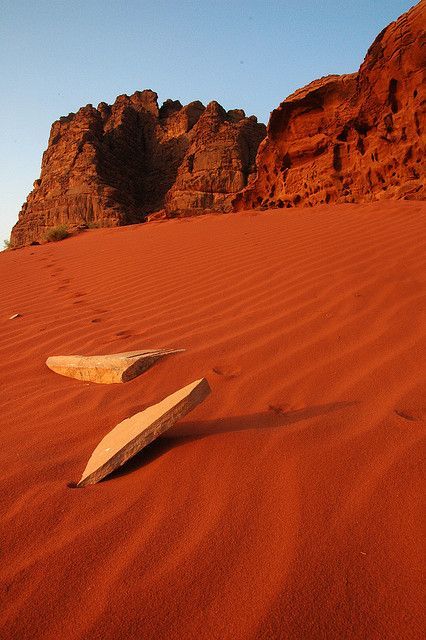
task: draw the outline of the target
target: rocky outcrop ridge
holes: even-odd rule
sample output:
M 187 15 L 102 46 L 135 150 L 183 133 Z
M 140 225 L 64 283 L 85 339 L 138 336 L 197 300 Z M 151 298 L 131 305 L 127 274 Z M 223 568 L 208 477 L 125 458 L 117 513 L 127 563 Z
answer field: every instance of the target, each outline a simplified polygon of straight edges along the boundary
M 52 124 L 47 151 L 43 154 L 41 174 L 20 213 L 18 222 L 12 232 L 12 244 L 18 246 L 43 239 L 49 227 L 64 224 L 71 228 L 87 225 L 113 226 L 144 221 L 148 215 L 161 210 L 166 215 L 197 213 L 206 209 L 220 211 L 229 209 L 231 198 L 245 185 L 254 167 L 258 144 L 266 133 L 266 127 L 258 123 L 255 117 L 246 118 L 243 111 L 224 111 L 215 101 L 206 107 L 197 101 L 184 106 L 178 101 L 168 100 L 159 108 L 156 93 L 147 90 L 129 95 L 120 95 L 112 106 L 101 102 L 96 109 L 90 104 Z
M 258 176 L 235 198 L 234 205 L 236 209 L 311 206 L 332 202 L 358 202 L 387 198 L 426 199 L 425 165 L 426 82 L 426 1 L 422 1 L 381 32 L 370 48 L 358 73 L 341 76 L 332 75 L 313 82 L 291 95 L 271 114 L 266 137 L 259 147 L 257 158 Z

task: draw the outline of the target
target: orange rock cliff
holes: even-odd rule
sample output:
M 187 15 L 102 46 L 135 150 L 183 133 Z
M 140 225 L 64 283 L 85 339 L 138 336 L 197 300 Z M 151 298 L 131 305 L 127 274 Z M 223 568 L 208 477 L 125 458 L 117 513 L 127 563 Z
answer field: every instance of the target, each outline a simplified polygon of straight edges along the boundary
M 289 96 L 271 115 L 267 130 L 254 116 L 246 117 L 241 109 L 226 111 L 215 101 L 205 107 L 197 101 L 183 107 L 179 101 L 168 100 L 159 108 L 156 93 L 150 90 L 119 96 L 112 106 L 102 103 L 95 109 L 90 104 L 52 124 L 48 147 L 43 156 L 41 174 L 21 211 L 11 237 L 12 245 L 19 246 L 43 239 L 48 228 L 62 223 L 71 228 L 93 224 L 114 226 L 144 221 L 157 212 L 169 217 L 254 208 L 262 209 L 377 200 L 383 198 L 425 199 L 426 47 L 426 0 L 421 1 L 381 32 L 368 51 L 358 73 L 343 76 L 331 75 L 313 82 Z
M 160 211 L 167 216 L 195 214 L 206 210 L 231 211 L 231 200 L 247 183 L 249 176 L 254 170 L 257 149 L 266 132 L 265 125 L 258 123 L 255 116 L 246 117 L 242 110 L 225 111 L 218 103 L 212 102 L 206 107 L 198 100 L 183 107 L 179 101 L 167 100 L 159 109 L 156 92 L 146 90 L 129 96 L 120 95 L 112 106 L 101 102 L 96 109 L 90 104 L 52 124 L 48 147 L 43 156 L 41 174 L 20 213 L 11 238 L 13 245 L 19 246 L 43 239 L 49 227 L 64 224 L 71 228 L 93 224 L 111 226 L 143 222 L 149 214 Z
M 425 177 L 426 65 L 426 1 L 422 1 L 380 33 L 368 51 L 358 73 L 340 76 L 332 75 L 315 81 L 291 95 L 271 114 L 266 137 L 259 147 L 256 162 L 258 175 L 234 200 L 234 209 L 311 206 L 332 202 L 361 202 L 385 198 L 426 199 Z

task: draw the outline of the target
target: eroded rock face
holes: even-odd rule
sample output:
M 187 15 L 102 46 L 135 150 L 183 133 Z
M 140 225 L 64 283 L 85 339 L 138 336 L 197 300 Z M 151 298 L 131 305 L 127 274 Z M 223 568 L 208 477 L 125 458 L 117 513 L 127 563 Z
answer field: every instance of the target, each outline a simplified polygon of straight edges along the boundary
M 425 177 L 426 73 L 426 2 L 421 2 L 382 31 L 371 46 L 358 73 L 341 76 L 329 76 L 313 82 L 291 95 L 271 114 L 267 136 L 259 148 L 257 158 L 257 178 L 240 193 L 233 202 L 236 209 L 311 206 L 332 202 L 358 202 L 387 198 L 426 199 Z
M 225 196 L 229 187 L 233 194 L 248 183 L 244 179 L 252 169 L 258 144 L 266 132 L 266 127 L 238 111 L 226 113 L 218 104 L 215 110 L 211 105 L 206 109 L 198 100 L 183 107 L 179 101 L 167 100 L 159 109 L 156 92 L 147 90 L 129 95 L 120 95 L 112 106 L 101 102 L 96 109 L 90 104 L 52 124 L 48 147 L 43 156 L 41 174 L 20 213 L 18 222 L 12 232 L 12 244 L 18 246 L 43 239 L 48 228 L 62 223 L 72 229 L 82 225 L 112 226 L 144 221 L 148 215 L 164 209 L 167 192 L 174 186 L 177 175 L 184 160 L 188 163 L 188 151 L 193 145 L 199 154 L 202 148 L 209 159 L 204 169 L 204 186 L 209 189 L 212 185 Z M 229 157 L 229 171 L 222 171 L 220 163 Z M 179 198 L 173 197 L 171 201 L 174 216 Z M 181 177 L 181 191 L 192 185 Z M 215 198 L 211 199 L 213 205 L 208 207 L 215 209 Z M 185 200 L 185 210 L 190 202 Z M 221 144 L 227 146 L 222 152 Z
M 176 180 L 166 197 L 165 211 L 169 217 L 202 213 L 207 210 L 216 211 L 232 211 L 232 201 L 236 194 L 245 186 L 255 170 L 255 160 L 258 146 L 266 134 L 266 126 L 258 124 L 255 116 L 247 118 L 242 110 L 234 110 L 227 112 L 216 102 L 211 102 L 198 121 L 191 133 L 191 142 L 183 161 L 179 167 Z

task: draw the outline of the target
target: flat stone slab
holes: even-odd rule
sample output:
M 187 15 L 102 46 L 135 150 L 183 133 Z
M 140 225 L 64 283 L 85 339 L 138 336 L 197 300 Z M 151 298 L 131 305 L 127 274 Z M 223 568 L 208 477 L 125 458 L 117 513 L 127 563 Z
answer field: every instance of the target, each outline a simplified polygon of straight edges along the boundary
M 81 487 L 97 483 L 123 464 L 166 431 L 178 420 L 191 411 L 207 397 L 211 391 L 207 380 L 203 378 L 188 385 L 158 403 L 136 414 L 120 423 L 104 437 L 92 454 L 77 486 Z
M 52 356 L 47 359 L 46 364 L 53 371 L 61 375 L 81 380 L 104 384 L 127 382 L 144 372 L 160 359 L 168 355 L 184 351 L 184 349 L 146 349 L 142 350 L 107 355 L 91 356 L 72 355 L 68 356 Z

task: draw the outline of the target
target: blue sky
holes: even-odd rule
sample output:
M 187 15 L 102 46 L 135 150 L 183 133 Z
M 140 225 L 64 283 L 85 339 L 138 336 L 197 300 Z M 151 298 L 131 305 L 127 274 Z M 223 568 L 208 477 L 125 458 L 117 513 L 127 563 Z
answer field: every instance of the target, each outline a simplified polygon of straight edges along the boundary
M 42 152 L 46 148 L 51 122 L 88 103 L 113 102 L 117 95 L 147 88 L 155 90 L 161 102 L 169 97 L 185 103 L 198 99 L 205 103 L 217 99 L 226 109 L 239 107 L 266 123 L 270 112 L 291 92 L 318 77 L 332 73 L 345 73 L 357 70 L 375 36 L 389 23 L 415 3 L 409 0 L 226 0 L 148 0 L 144 1 L 128 0 L 2 0 L 0 14 L 0 83 L 2 100 L 0 107 L 0 242 L 7 237 L 34 180 L 39 177 Z

